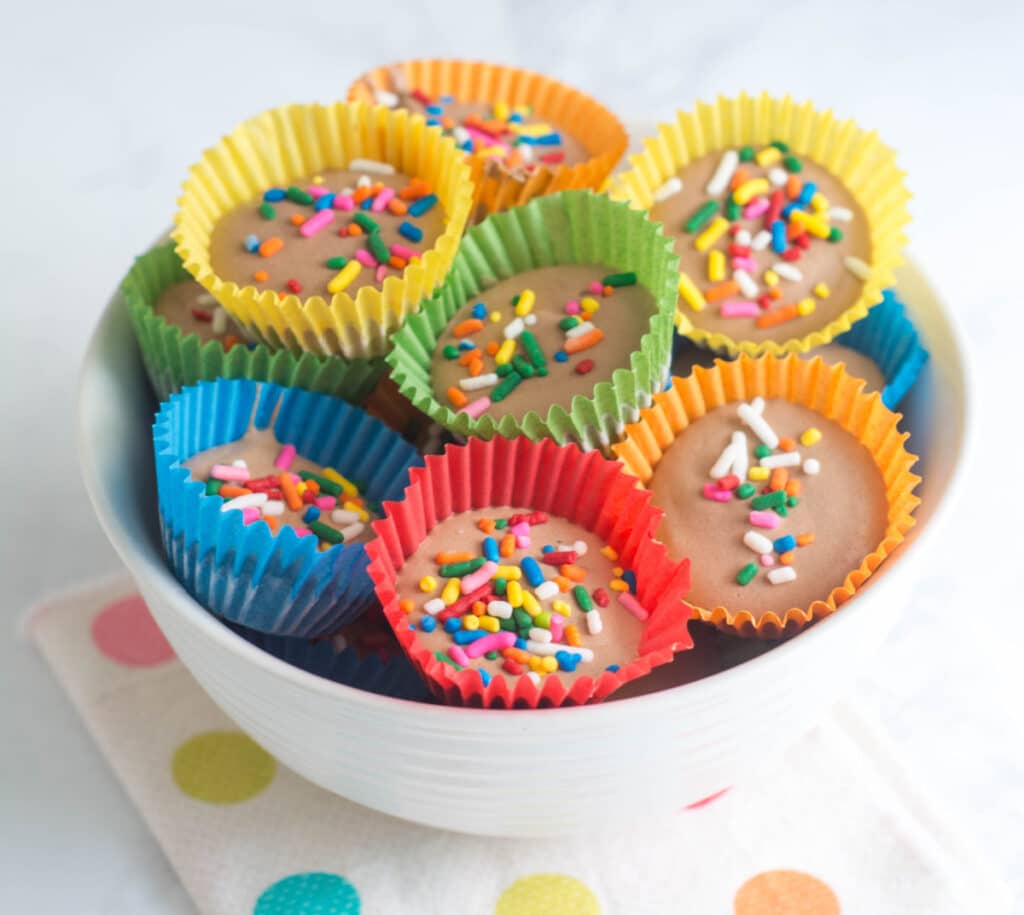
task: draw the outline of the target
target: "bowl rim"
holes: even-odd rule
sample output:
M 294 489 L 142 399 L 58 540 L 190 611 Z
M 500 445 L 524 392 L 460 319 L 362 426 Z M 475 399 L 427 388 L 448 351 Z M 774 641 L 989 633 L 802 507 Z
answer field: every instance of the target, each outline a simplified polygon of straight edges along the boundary
M 698 704 L 727 687 L 738 689 L 788 661 L 790 655 L 827 638 L 838 637 L 859 613 L 868 612 L 873 601 L 854 601 L 796 636 L 749 660 L 691 682 L 609 702 L 554 708 L 501 710 L 433 704 L 379 695 L 308 673 L 246 642 L 193 599 L 164 564 L 162 553 L 133 542 L 107 505 L 84 417 L 84 405 L 90 391 L 89 381 L 103 371 L 102 347 L 112 325 L 129 320 L 118 288 L 105 306 L 92 333 L 79 370 L 75 438 L 82 477 L 91 504 L 103 530 L 140 589 L 154 588 L 185 621 L 221 648 L 308 693 L 316 693 L 329 700 L 340 700 L 370 713 L 400 713 L 415 708 L 420 719 L 493 729 L 505 729 L 504 720 L 539 728 L 561 728 L 572 715 L 574 722 L 601 717 L 611 721 L 638 713 L 641 709 L 656 714 L 670 710 L 685 693 L 687 700 Z M 935 504 L 925 525 L 914 527 L 907 539 L 900 565 L 924 554 L 922 545 L 947 518 L 961 491 L 972 451 L 974 414 L 972 377 L 965 338 L 958 316 L 944 304 L 913 260 L 908 257 L 903 268 L 925 287 L 940 309 L 961 377 L 963 430 L 947 485 Z M 886 594 L 892 587 L 893 577 L 881 576 L 871 588 L 873 594 Z

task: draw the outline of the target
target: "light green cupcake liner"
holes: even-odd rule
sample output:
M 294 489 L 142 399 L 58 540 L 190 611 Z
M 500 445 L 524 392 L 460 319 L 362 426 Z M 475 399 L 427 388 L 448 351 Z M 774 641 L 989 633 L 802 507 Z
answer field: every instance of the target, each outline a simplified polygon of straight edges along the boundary
M 331 395 L 361 405 L 388 368 L 382 359 L 349 359 L 305 353 L 298 355 L 284 349 L 274 351 L 265 344 L 249 345 L 239 343 L 226 352 L 218 340 L 202 342 L 197 334 L 185 332 L 155 313 L 154 306 L 161 292 L 170 284 L 191 279 L 170 243 L 155 247 L 138 258 L 122 282 L 122 292 L 127 305 L 146 371 L 158 399 L 162 401 L 185 386 L 220 377 L 265 381 Z
M 393 348 L 385 358 L 400 392 L 422 411 L 455 434 L 484 438 L 525 436 L 535 441 L 548 436 L 560 444 L 575 440 L 583 449 L 606 448 L 621 436 L 625 422 L 633 422 L 668 380 L 679 263 L 671 242 L 644 213 L 589 191 L 568 191 L 535 199 L 524 205 L 489 217 L 466 233 L 444 285 L 392 336 Z M 596 383 L 592 397 L 575 396 L 569 410 L 553 404 L 544 417 L 533 410 L 522 416 L 485 414 L 475 420 L 435 399 L 431 381 L 431 360 L 441 334 L 456 312 L 471 298 L 502 279 L 528 270 L 565 263 L 593 263 L 636 272 L 638 281 L 652 293 L 657 309 L 637 351 L 631 353 L 629 366 L 614 371 L 611 381 Z

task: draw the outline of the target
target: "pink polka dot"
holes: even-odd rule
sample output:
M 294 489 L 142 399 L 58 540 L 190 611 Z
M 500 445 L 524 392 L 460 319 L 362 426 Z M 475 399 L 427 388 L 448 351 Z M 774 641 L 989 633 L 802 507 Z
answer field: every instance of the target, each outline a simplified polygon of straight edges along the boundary
M 143 599 L 137 594 L 112 602 L 93 618 L 91 630 L 93 639 L 100 651 L 109 658 L 123 665 L 133 667 L 157 666 L 176 657 L 174 651 L 154 621 Z
M 702 799 L 685 806 L 681 811 L 698 809 L 709 805 L 724 796 L 732 787 L 726 787 Z

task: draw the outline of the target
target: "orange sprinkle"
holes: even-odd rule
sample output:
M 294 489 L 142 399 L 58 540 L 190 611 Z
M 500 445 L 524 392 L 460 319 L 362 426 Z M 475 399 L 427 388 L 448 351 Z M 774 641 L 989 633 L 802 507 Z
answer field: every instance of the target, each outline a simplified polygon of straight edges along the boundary
M 480 601 L 476 601 L 472 604 L 471 609 L 472 613 L 477 616 L 483 616 L 486 610 L 486 606 L 484 602 Z
M 786 234 L 787 240 L 792 241 L 804 234 L 804 229 L 799 223 L 790 223 L 787 227 Z
M 479 358 L 479 354 L 472 350 L 466 350 L 458 357 L 458 365 L 467 366 L 474 361 Z
M 305 217 L 300 214 L 293 214 L 290 218 L 291 224 L 295 226 L 300 226 L 306 221 Z
M 802 490 L 802 485 L 800 480 L 796 479 L 790 479 L 787 483 L 785 489 L 788 496 L 799 497 Z
M 261 243 L 258 250 L 262 257 L 267 258 L 276 253 L 284 247 L 284 243 L 282 239 L 276 236 L 272 236 Z
M 287 293 L 283 291 L 278 291 L 277 296 L 279 300 L 283 300 L 287 297 Z
M 400 190 L 397 196 L 403 200 L 414 200 L 431 193 L 431 185 L 422 179 L 414 178 L 410 183 Z
M 553 579 L 558 585 L 561 592 L 566 593 L 572 588 L 573 582 L 566 577 L 560 575 L 553 578 Z
M 610 297 L 614 291 L 612 286 L 606 285 L 602 289 L 604 297 Z
M 493 356 L 497 354 L 499 348 L 499 344 L 495 341 L 491 341 L 486 344 L 485 350 L 488 355 Z
M 788 177 L 786 185 L 786 194 L 790 200 L 795 200 L 800 194 L 802 190 L 802 183 L 800 179 L 794 175 Z
M 399 602 L 399 607 L 402 612 L 406 614 L 411 613 L 414 609 L 415 606 L 413 601 L 408 599 L 404 599 Z
M 484 326 L 481 319 L 471 318 L 462 321 L 453 328 L 453 333 L 456 338 L 461 338 L 478 332 L 482 330 Z
M 707 301 L 713 303 L 717 302 L 738 294 L 740 290 L 739 284 L 733 280 L 729 280 L 707 288 L 704 295 Z
M 477 521 L 477 528 L 488 535 L 495 530 L 495 523 L 493 519 L 486 518 L 482 518 Z
M 562 564 L 559 570 L 561 575 L 577 583 L 585 580 L 586 576 L 586 571 L 580 567 L 570 564 Z
M 796 540 L 798 546 L 802 547 L 807 546 L 813 543 L 815 539 L 815 536 L 813 532 L 808 532 L 797 535 Z
M 781 324 L 798 316 L 798 309 L 796 303 L 791 303 L 762 314 L 756 319 L 756 326 L 759 328 L 768 328 Z
M 747 170 L 742 167 L 738 167 L 734 172 L 729 186 L 730 190 L 735 190 L 747 181 L 749 177 Z
M 278 475 L 281 490 L 288 508 L 294 511 L 299 511 L 303 508 L 303 503 L 289 472 L 283 472 Z
M 779 558 L 779 562 L 783 565 L 791 565 L 794 561 L 795 555 L 794 551 L 791 550 L 784 553 L 780 554 Z
M 780 437 L 778 444 L 780 449 L 785 452 L 793 452 L 796 448 L 796 442 L 793 438 L 787 437 Z
M 516 539 L 514 535 L 510 534 L 506 534 L 502 538 L 499 544 L 499 553 L 501 557 L 510 557 L 514 554 L 516 546 Z
M 453 117 L 445 116 L 440 119 L 441 125 L 445 130 L 453 130 L 456 123 Z
M 531 656 L 527 651 L 513 647 L 502 650 L 503 656 L 510 658 L 519 662 L 520 663 L 528 663 Z
M 512 152 L 506 157 L 505 162 L 506 167 L 511 168 L 515 168 L 523 164 L 523 159 L 522 155 L 517 148 L 513 148 Z
M 229 334 L 225 336 L 224 340 L 222 341 L 222 345 L 225 351 L 229 351 L 236 345 L 242 342 L 238 336 Z
M 495 118 L 493 118 L 483 122 L 482 126 L 485 131 L 497 135 L 505 132 L 507 127 L 506 123 L 502 120 Z
M 407 205 L 401 200 L 394 196 L 388 203 L 387 206 L 388 211 L 394 215 L 404 215 L 407 213 L 408 209 Z
M 243 495 L 249 494 L 252 491 L 242 486 L 225 483 L 218 491 L 218 494 L 227 499 L 231 499 Z
M 353 201 L 358 205 L 367 199 L 374 196 L 379 193 L 383 186 L 381 183 L 374 183 L 376 184 L 366 185 L 356 188 L 352 196 Z
M 266 522 L 272 534 L 275 534 L 280 530 L 281 522 L 279 518 L 275 516 L 265 516 L 261 519 Z
M 354 237 L 363 235 L 363 230 L 358 224 L 353 222 L 349 224 L 346 230 L 348 235 Z
M 314 495 L 318 495 L 320 491 L 320 484 L 316 480 L 310 479 L 304 481 L 304 485 L 307 490 L 311 491 Z
M 253 273 L 253 279 L 257 282 L 261 283 L 266 282 L 269 276 L 267 272 L 268 271 L 260 270 Z
M 595 327 L 594 329 L 584 334 L 566 340 L 562 348 L 566 353 L 571 354 L 585 350 L 599 343 L 604 337 L 603 331 L 599 328 Z
M 569 625 L 564 628 L 564 634 L 568 645 L 575 647 L 582 647 L 582 639 L 578 628 L 574 625 Z
M 439 565 L 458 563 L 470 561 L 476 557 L 476 554 L 466 551 L 442 551 L 435 554 L 435 562 Z
M 774 287 L 769 290 L 768 294 L 772 299 L 777 300 L 781 299 L 783 295 L 782 290 L 778 287 Z
M 468 397 L 461 389 L 456 386 L 450 386 L 446 392 L 450 402 L 456 409 L 460 409 L 468 404 Z
M 470 362 L 468 370 L 471 377 L 477 377 L 483 372 L 484 364 L 482 360 L 478 356 L 478 358 Z
M 788 472 L 785 468 L 777 467 L 772 470 L 769 485 L 769 489 L 773 491 L 778 491 L 784 489 L 788 480 Z
M 389 259 L 388 263 L 392 268 L 400 270 L 404 268 L 407 264 L 406 260 L 393 254 Z

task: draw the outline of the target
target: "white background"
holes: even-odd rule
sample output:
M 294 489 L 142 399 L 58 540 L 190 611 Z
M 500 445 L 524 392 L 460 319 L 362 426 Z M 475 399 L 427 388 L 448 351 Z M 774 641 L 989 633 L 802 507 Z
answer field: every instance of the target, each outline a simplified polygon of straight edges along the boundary
M 0 23 L 2 224 L 0 250 L 0 418 L 0 581 L 5 591 L 0 637 L 0 912 L 187 913 L 192 907 L 39 657 L 16 632 L 21 610 L 46 591 L 116 568 L 116 560 L 93 518 L 77 473 L 72 429 L 77 365 L 97 315 L 133 257 L 169 222 L 186 166 L 236 122 L 272 104 L 340 98 L 352 76 L 374 63 L 411 56 L 481 57 L 537 68 L 586 89 L 624 116 L 658 119 L 722 91 L 791 91 L 877 129 L 898 152 L 914 195 L 911 251 L 967 329 L 975 382 L 975 448 L 967 487 L 942 536 L 933 539 L 930 572 L 888 643 L 857 685 L 952 820 L 1013 883 L 1024 912 L 1024 709 L 1024 622 L 1021 469 L 1021 356 L 1024 352 L 1024 236 L 1023 7 L 1018 3 L 793 2 L 647 6 L 639 3 L 383 3 L 118 3 L 34 3 L 8 7 Z

